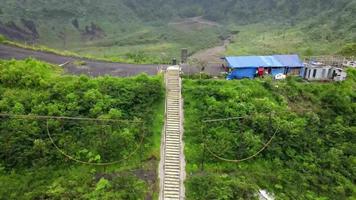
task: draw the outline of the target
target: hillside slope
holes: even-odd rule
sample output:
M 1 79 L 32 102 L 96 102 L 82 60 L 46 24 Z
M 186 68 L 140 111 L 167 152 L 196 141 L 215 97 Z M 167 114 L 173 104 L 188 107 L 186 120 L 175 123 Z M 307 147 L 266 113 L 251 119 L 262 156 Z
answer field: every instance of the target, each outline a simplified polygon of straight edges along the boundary
M 258 23 L 267 29 L 267 32 L 278 29 L 284 32 L 296 28 L 301 31 L 304 38 L 323 43 L 337 43 L 336 48 L 325 51 L 333 53 L 347 43 L 356 42 L 356 0 L 341 0 L 337 1 L 325 0 L 308 1 L 304 0 L 295 1 L 275 0 L 228 1 L 206 0 L 170 0 L 166 1 L 156 0 L 149 1 L 139 0 L 106 0 L 99 3 L 92 0 L 83 0 L 72 2 L 61 0 L 56 1 L 36 0 L 1 0 L 0 17 L 0 33 L 11 39 L 16 40 L 43 44 L 53 48 L 68 49 L 84 54 L 98 54 L 103 57 L 118 56 L 136 56 L 128 54 L 133 52 L 138 53 L 142 56 L 153 56 L 167 58 L 178 55 L 180 47 L 188 47 L 193 51 L 216 45 L 227 36 L 229 31 L 236 32 L 246 29 L 240 25 L 249 25 Z M 170 23 L 195 16 L 201 16 L 206 19 L 217 22 L 222 26 L 211 26 L 194 23 L 183 27 Z
M 187 160 L 187 172 L 188 176 L 186 182 L 187 199 L 201 200 L 210 199 L 242 199 L 257 200 L 258 190 L 266 190 L 274 195 L 275 199 L 292 200 L 352 200 L 356 194 L 355 178 L 356 174 L 355 167 L 355 138 L 356 128 L 355 124 L 356 114 L 355 92 L 356 86 L 356 70 L 348 69 L 348 80 L 341 83 L 308 83 L 296 78 L 289 78 L 283 81 L 276 82 L 269 79 L 233 81 L 184 79 L 183 90 L 185 114 L 185 156 Z M 266 144 L 267 148 L 263 149 Z
M 107 77 L 91 78 L 87 76 L 75 76 L 63 75 L 61 68 L 31 59 L 21 61 L 0 61 L 0 128 L 0 199 L 17 199 L 21 200 L 36 199 L 152 199 L 156 192 L 156 171 L 158 167 L 160 136 L 163 118 L 163 100 L 164 90 L 161 76 L 151 77 L 144 75 L 131 78 L 121 78 Z M 77 118 L 60 119 L 53 117 L 43 117 L 47 116 L 69 116 Z M 11 118 L 4 116 L 5 113 L 11 114 Z M 100 163 L 106 166 L 94 166 Z M 29 115 L 24 118 L 18 115 Z M 94 119 L 103 119 L 98 121 Z

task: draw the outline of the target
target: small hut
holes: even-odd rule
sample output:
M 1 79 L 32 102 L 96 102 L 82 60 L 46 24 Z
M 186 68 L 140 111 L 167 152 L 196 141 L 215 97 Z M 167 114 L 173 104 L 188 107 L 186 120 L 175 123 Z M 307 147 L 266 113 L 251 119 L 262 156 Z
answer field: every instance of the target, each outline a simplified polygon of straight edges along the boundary
M 347 73 L 341 68 L 329 66 L 319 62 L 311 62 L 307 64 L 303 70 L 303 78 L 310 81 L 343 81 L 347 78 Z

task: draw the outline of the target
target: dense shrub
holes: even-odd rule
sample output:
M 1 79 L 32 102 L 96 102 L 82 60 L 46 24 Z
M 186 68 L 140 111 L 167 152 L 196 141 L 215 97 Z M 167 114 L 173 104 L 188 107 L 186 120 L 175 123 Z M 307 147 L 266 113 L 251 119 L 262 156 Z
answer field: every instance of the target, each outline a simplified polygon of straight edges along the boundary
M 267 80 L 218 81 L 214 80 L 185 80 L 184 85 L 185 111 L 186 121 L 185 125 L 186 155 L 188 166 L 187 195 L 189 199 L 252 199 L 254 194 L 260 189 L 266 189 L 275 194 L 278 199 L 351 199 L 355 194 L 356 189 L 354 184 L 356 172 L 353 168 L 356 149 L 355 142 L 356 106 L 355 101 L 356 81 L 355 70 L 348 70 L 348 81 L 340 83 L 308 83 L 292 78 L 279 82 L 274 82 Z M 276 130 L 278 130 L 276 137 L 268 148 L 255 158 L 245 162 L 235 164 L 222 161 L 213 156 L 210 151 L 223 158 L 234 160 L 248 157 L 258 151 L 271 137 Z M 232 117 L 244 116 L 246 119 L 204 123 L 202 120 Z M 249 185 L 244 192 L 233 192 L 240 191 L 238 185 Z M 247 177 L 235 186 L 231 186 L 235 179 L 239 180 Z M 219 190 L 226 194 L 217 195 Z
M 156 113 L 154 109 L 163 99 L 163 89 L 160 77 L 149 77 L 143 74 L 132 78 L 124 78 L 104 77 L 92 78 L 85 76 L 75 76 L 61 75 L 61 70 L 48 64 L 31 59 L 21 61 L 0 61 L 0 113 L 6 113 L 16 115 L 33 115 L 78 117 L 123 120 L 130 120 L 119 122 L 108 122 L 57 120 L 21 119 L 9 117 L 0 117 L 0 199 L 7 197 L 11 199 L 76 199 L 83 196 L 87 199 L 144 199 L 147 191 L 147 185 L 135 176 L 123 177 L 110 180 L 110 187 L 93 191 L 98 183 L 93 178 L 99 168 L 89 167 L 80 168 L 84 173 L 81 173 L 77 164 L 60 154 L 54 147 L 47 134 L 47 126 L 55 144 L 67 154 L 79 160 L 89 162 L 111 162 L 127 158 L 135 151 L 145 133 L 145 140 L 139 151 L 129 159 L 117 164 L 121 166 L 142 162 L 142 157 L 152 148 L 149 143 L 153 132 L 152 128 Z M 134 164 L 127 169 L 138 166 Z M 69 171 L 70 177 L 63 168 Z M 25 185 L 31 185 L 28 189 Z
M 258 189 L 255 185 L 249 184 L 245 177 L 240 177 L 230 176 L 226 174 L 218 175 L 201 174 L 194 176 L 187 181 L 187 187 L 191 189 L 187 195 L 187 199 L 211 199 L 222 200 L 229 199 L 242 200 L 246 199 L 253 200 L 258 200 L 257 195 Z M 209 188 L 209 190 L 206 189 Z

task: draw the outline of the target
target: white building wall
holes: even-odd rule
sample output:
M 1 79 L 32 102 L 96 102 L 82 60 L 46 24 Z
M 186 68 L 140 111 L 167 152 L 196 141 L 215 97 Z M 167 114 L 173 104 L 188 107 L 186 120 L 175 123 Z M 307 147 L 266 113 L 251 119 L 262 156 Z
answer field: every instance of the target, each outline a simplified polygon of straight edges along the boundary
M 307 71 L 304 78 L 308 80 L 329 80 L 328 76 L 331 69 L 331 67 L 306 67 L 306 71 Z

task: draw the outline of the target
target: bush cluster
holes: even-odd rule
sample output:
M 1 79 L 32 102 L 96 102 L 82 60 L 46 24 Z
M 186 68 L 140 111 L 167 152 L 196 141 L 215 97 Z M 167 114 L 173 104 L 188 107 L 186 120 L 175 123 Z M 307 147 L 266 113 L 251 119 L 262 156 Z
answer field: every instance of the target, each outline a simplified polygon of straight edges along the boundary
M 134 175 L 123 176 L 114 173 L 106 186 L 100 187 L 101 182 L 93 179 L 97 174 L 98 168 L 90 167 L 81 167 L 58 152 L 47 135 L 47 126 L 55 142 L 63 151 L 76 159 L 88 162 L 110 162 L 123 159 L 131 155 L 136 149 L 145 133 L 145 140 L 139 151 L 133 157 L 118 164 L 117 167 L 126 166 L 130 163 L 140 162 L 140 154 L 144 154 L 151 148 L 148 143 L 153 132 L 152 128 L 155 112 L 153 108 L 163 99 L 163 89 L 161 77 L 149 77 L 143 74 L 132 78 L 124 78 L 104 77 L 92 78 L 85 76 L 78 76 L 62 75 L 61 70 L 51 65 L 31 59 L 21 61 L 0 61 L 0 113 L 16 115 L 58 116 L 123 120 L 127 120 L 131 122 L 103 122 L 63 120 L 20 119 L 11 117 L 0 117 L 0 199 L 6 198 L 15 199 L 106 199 L 143 199 L 147 191 L 147 184 Z
M 356 71 L 351 68 L 348 72 L 348 80 L 341 83 L 308 83 L 292 78 L 279 82 L 265 80 L 220 81 L 216 80 L 185 80 L 184 85 L 185 111 L 186 121 L 185 125 L 186 155 L 188 165 L 187 196 L 191 199 L 254 199 L 259 189 L 266 189 L 280 199 L 352 199 L 355 195 L 355 187 L 354 183 L 356 174 L 354 169 L 356 154 L 355 138 L 356 130 L 355 122 L 356 116 Z M 277 135 L 269 147 L 255 158 L 238 164 L 225 162 L 214 157 L 204 146 L 219 156 L 231 160 L 244 158 L 254 154 L 267 142 L 275 130 L 279 130 Z M 232 117 L 245 115 L 246 119 L 217 122 L 203 123 L 203 120 Z M 220 196 L 218 191 L 225 191 Z M 244 184 L 234 184 L 240 181 Z

